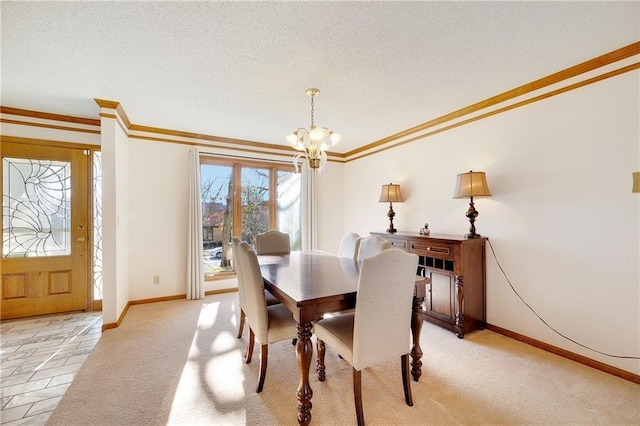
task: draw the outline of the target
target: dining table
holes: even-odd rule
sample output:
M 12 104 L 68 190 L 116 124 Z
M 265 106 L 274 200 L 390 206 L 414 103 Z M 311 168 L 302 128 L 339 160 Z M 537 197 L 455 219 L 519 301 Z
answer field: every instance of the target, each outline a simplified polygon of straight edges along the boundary
M 325 252 L 308 250 L 277 254 L 259 255 L 258 258 L 265 287 L 269 292 L 291 311 L 297 324 L 296 356 L 300 380 L 296 393 L 298 417 L 298 423 L 305 425 L 311 421 L 312 397 L 313 393 L 309 381 L 309 374 L 313 351 L 312 336 L 313 322 L 324 314 L 343 311 L 355 308 L 360 268 L 359 262 L 354 259 L 341 257 Z M 421 377 L 422 357 L 423 353 L 420 346 L 420 334 L 423 320 L 421 311 L 426 292 L 426 278 L 417 276 L 413 300 L 412 313 L 410 324 L 412 334 L 411 363 L 411 374 L 415 382 Z M 390 282 L 388 292 L 394 291 L 393 282 Z

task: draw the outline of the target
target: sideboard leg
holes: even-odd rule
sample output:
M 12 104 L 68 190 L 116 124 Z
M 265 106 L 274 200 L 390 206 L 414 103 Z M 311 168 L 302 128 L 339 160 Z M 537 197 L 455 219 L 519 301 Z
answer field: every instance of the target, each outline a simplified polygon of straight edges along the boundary
M 463 311 L 464 293 L 464 283 L 463 276 L 457 276 L 455 279 L 455 293 L 456 301 L 455 310 L 455 326 L 454 330 L 457 337 L 462 339 L 464 336 L 464 315 Z

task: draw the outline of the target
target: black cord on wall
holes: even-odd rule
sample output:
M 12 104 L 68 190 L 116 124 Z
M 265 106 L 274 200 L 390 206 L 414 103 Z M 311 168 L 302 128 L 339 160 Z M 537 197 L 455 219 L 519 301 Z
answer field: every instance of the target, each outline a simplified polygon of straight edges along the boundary
M 508 283 L 512 290 L 516 295 L 522 302 L 537 318 L 556 334 L 573 343 L 579 346 L 602 355 L 615 358 L 628 359 L 640 359 L 640 356 L 628 356 L 616 355 L 607 353 L 597 350 L 585 345 L 580 343 L 573 339 L 561 333 L 544 320 L 520 295 L 514 287 L 505 272 L 497 258 L 495 251 L 491 243 L 491 240 L 488 240 L 492 253 L 497 265 Z

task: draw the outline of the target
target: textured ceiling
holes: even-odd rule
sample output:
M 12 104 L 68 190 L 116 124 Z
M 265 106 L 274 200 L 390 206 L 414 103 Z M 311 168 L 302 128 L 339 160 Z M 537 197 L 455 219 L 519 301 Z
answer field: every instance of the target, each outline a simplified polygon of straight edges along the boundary
M 97 119 L 98 109 L 93 98 L 119 101 L 133 124 L 285 145 L 284 137 L 297 127 L 309 125 L 310 105 L 304 90 L 315 86 L 322 92 L 316 99 L 316 123 L 342 133 L 342 142 L 332 150 L 343 153 L 589 59 L 638 41 L 639 2 L 19 2 L 1 1 L 1 105 Z

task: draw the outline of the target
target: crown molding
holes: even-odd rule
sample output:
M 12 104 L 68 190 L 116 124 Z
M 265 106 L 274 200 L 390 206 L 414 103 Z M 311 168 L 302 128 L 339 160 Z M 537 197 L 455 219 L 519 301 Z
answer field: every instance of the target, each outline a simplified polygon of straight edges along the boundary
M 489 117 L 613 77 L 639 69 L 640 62 L 625 64 L 625 61 L 640 55 L 640 41 L 623 47 L 473 104 L 352 150 L 346 153 L 327 152 L 329 161 L 344 163 L 352 161 L 422 139 Z M 177 143 L 213 148 L 229 149 L 251 153 L 268 153 L 278 155 L 290 155 L 297 152 L 290 146 L 211 135 L 146 126 L 132 123 L 118 101 L 94 98 L 101 110 L 99 117 L 116 119 L 128 137 L 158 142 Z M 51 128 L 62 130 L 96 133 L 95 127 L 100 127 L 100 119 L 86 118 L 0 106 L 1 117 L 0 122 Z M 80 126 L 61 126 L 53 124 L 48 121 L 68 123 Z M 5 117 L 7 116 L 28 117 L 30 120 L 18 120 Z M 619 62 L 623 62 L 621 68 L 606 70 Z M 601 74 L 591 76 L 597 69 Z M 583 81 L 574 81 L 580 77 L 584 77 Z M 545 88 L 547 93 L 539 93 Z M 81 126 L 89 126 L 94 128 L 85 128 Z M 517 99 L 529 96 L 525 99 Z

